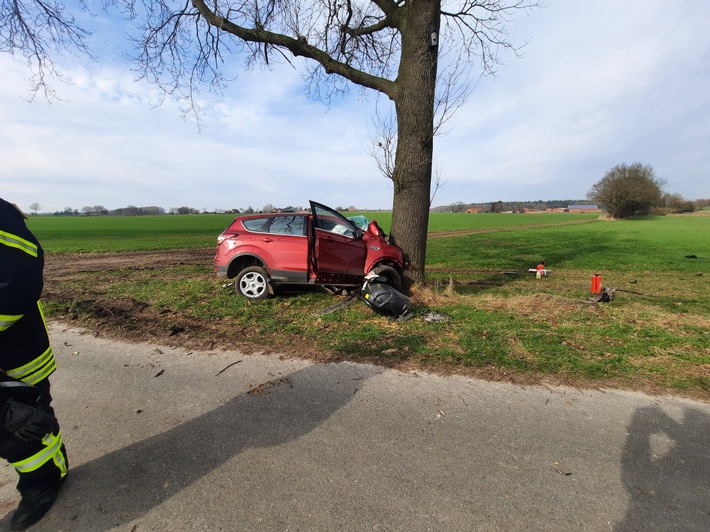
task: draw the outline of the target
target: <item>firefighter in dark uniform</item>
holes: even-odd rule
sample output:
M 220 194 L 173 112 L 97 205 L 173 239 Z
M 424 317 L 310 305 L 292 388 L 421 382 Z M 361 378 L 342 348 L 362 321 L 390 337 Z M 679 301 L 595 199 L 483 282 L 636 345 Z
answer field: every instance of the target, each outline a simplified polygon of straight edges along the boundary
M 51 405 L 49 376 L 56 368 L 40 300 L 43 283 L 44 253 L 37 240 L 25 225 L 25 216 L 15 206 L 0 198 L 0 456 L 11 464 L 19 474 L 17 488 L 21 496 L 21 501 L 11 520 L 12 530 L 23 530 L 40 520 L 52 506 L 67 475 L 68 465 L 58 423 Z

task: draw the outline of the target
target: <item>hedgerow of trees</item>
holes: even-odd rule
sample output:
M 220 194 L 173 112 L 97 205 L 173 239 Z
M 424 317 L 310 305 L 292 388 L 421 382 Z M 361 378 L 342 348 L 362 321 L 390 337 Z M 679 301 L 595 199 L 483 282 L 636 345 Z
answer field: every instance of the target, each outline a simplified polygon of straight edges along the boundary
M 609 170 L 601 180 L 594 184 L 588 195 L 590 199 L 602 205 L 611 218 L 627 218 L 638 215 L 650 214 L 653 208 L 661 205 L 665 181 L 657 176 L 652 166 L 635 163 L 630 165 L 620 164 Z

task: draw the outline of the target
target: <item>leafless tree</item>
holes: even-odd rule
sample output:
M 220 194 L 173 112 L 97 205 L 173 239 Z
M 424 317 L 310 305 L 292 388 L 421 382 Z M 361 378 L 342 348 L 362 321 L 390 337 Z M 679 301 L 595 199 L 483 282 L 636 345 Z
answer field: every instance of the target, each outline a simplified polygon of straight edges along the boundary
M 51 101 L 58 97 L 51 80 L 61 80 L 61 74 L 55 66 L 55 54 L 62 51 L 91 55 L 86 41 L 91 32 L 80 25 L 73 14 L 63 3 L 56 0 L 0 0 L 0 53 L 8 53 L 24 57 L 31 73 L 29 79 L 32 99 L 39 93 Z M 83 0 L 78 0 L 78 9 L 86 8 Z

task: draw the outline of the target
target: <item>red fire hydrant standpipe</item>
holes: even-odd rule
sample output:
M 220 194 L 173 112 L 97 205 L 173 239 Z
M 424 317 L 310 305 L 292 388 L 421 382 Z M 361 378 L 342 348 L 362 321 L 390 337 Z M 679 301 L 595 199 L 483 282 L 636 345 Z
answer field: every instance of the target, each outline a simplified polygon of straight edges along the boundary
M 602 288 L 601 286 L 602 278 L 600 274 L 597 273 L 592 276 L 591 283 L 591 293 L 594 294 L 601 294 Z

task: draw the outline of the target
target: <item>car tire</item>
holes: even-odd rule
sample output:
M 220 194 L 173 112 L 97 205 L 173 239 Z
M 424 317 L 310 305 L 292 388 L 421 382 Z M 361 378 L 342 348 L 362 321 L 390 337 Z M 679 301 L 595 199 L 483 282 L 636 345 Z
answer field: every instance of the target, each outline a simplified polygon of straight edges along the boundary
M 385 265 L 381 265 L 376 267 L 371 271 L 378 275 L 386 278 L 386 284 L 390 285 L 396 290 L 401 290 L 402 282 L 401 277 L 398 271 L 392 267 Z
M 269 277 L 267 271 L 263 268 L 259 266 L 253 266 L 243 269 L 237 276 L 235 282 L 235 289 L 237 293 L 246 298 L 252 300 L 260 300 L 265 299 L 270 295 Z

